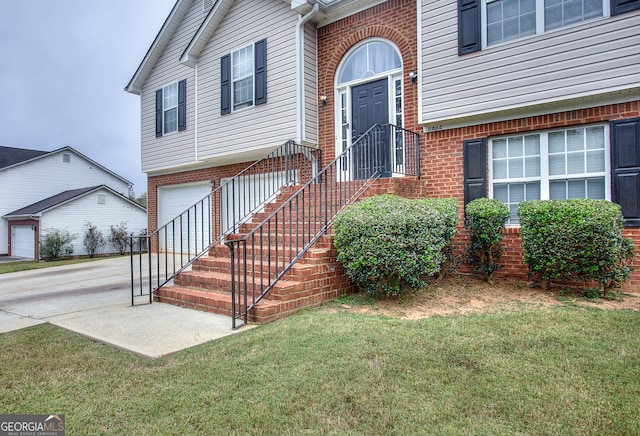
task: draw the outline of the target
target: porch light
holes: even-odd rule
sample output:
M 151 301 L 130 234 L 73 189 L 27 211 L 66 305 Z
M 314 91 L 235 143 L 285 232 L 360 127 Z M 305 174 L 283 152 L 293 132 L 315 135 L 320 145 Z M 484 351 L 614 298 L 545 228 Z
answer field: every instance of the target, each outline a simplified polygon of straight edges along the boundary
M 322 93 L 319 99 L 322 106 L 326 106 L 327 102 L 327 97 L 325 93 Z
M 411 70 L 408 75 L 409 78 L 412 84 L 416 84 L 417 82 L 417 73 L 413 70 Z

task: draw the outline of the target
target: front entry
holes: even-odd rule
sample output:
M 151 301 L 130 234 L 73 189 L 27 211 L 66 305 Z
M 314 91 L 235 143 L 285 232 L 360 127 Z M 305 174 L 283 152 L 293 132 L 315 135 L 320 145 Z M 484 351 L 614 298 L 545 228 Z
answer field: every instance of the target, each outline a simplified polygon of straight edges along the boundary
M 357 139 L 375 124 L 384 125 L 389 124 L 388 79 L 379 80 L 352 87 L 352 139 L 354 144 L 353 163 L 353 179 L 367 179 L 377 171 L 381 172 L 383 177 L 389 177 L 391 173 L 391 150 L 385 129 L 375 134 L 365 140 L 357 141 Z

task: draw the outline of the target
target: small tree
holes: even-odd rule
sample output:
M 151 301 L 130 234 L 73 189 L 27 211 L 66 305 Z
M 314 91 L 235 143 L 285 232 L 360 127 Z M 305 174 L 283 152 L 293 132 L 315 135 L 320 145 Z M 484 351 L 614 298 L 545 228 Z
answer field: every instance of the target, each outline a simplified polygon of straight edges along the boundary
M 496 262 L 500 259 L 502 251 L 502 231 L 509 217 L 509 209 L 507 205 L 495 199 L 479 198 L 467 204 L 465 211 L 465 228 L 470 234 L 471 240 L 467 247 L 467 261 L 476 266 L 476 270 L 481 272 L 489 283 L 493 285 L 493 273 L 503 266 Z
M 113 245 L 117 251 L 120 255 L 124 255 L 126 253 L 129 246 L 129 235 L 126 222 L 122 222 L 116 226 L 110 226 L 110 236 L 109 240 Z
M 87 221 L 85 224 L 87 228 L 85 232 L 83 240 L 83 244 L 90 258 L 92 258 L 101 253 L 104 249 L 107 243 L 106 239 L 101 231 L 94 225 Z
M 40 243 L 40 254 L 43 259 L 48 260 L 55 260 L 59 258 L 63 255 L 68 255 L 72 254 L 73 250 L 71 243 L 76 237 L 67 230 L 62 230 L 53 228 L 55 229 L 49 229 L 44 231 Z

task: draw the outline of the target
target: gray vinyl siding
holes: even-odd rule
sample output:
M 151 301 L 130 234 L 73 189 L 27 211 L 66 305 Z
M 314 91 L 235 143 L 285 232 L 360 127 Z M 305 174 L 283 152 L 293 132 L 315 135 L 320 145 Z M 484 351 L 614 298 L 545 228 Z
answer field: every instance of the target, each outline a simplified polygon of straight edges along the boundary
M 198 60 L 198 158 L 206 160 L 213 160 L 234 155 L 258 156 L 290 139 L 295 139 L 296 133 L 295 58 L 295 28 L 298 16 L 287 3 L 280 0 L 236 0 L 201 53 Z M 225 115 L 220 115 L 220 57 L 265 38 L 267 39 L 267 103 L 242 109 Z
M 195 70 L 179 63 L 179 59 L 183 52 L 206 15 L 202 10 L 202 2 L 195 0 L 193 4 L 176 31 L 142 87 L 141 100 L 141 155 L 142 171 L 145 172 L 193 163 L 195 159 Z M 186 107 L 186 130 L 167 134 L 156 138 L 155 133 L 155 92 L 162 87 L 183 79 L 187 80 Z
M 304 79 L 305 89 L 305 124 L 304 141 L 309 144 L 318 144 L 318 109 L 319 105 L 317 81 L 317 32 L 315 26 L 308 23 L 305 28 L 305 55 L 304 53 L 305 73 Z
M 445 123 L 454 119 L 512 110 L 522 110 L 542 103 L 553 103 L 635 89 L 636 96 L 640 75 L 640 13 L 635 12 L 595 20 L 563 28 L 540 35 L 523 38 L 461 56 L 457 55 L 457 2 L 453 0 L 423 0 L 421 6 L 422 63 L 421 68 L 422 120 L 429 128 L 429 123 Z

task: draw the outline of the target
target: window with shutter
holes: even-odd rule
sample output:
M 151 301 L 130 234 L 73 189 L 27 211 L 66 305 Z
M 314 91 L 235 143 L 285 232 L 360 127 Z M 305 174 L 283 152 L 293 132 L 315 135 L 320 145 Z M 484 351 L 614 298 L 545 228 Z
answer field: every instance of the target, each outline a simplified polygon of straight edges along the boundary
M 168 133 L 179 131 L 186 130 L 186 80 L 172 83 L 156 91 L 156 100 L 155 98 L 156 109 L 155 113 L 156 119 L 155 121 L 156 137 L 160 137 Z
M 266 56 L 266 38 L 251 45 L 242 48 L 226 55 L 221 58 L 221 114 L 228 114 L 233 110 L 237 110 L 255 105 L 259 105 L 267 103 Z
M 611 160 L 612 170 L 612 200 L 621 206 L 626 226 L 640 226 L 640 118 L 634 119 L 618 120 L 611 122 L 611 142 L 612 156 Z

